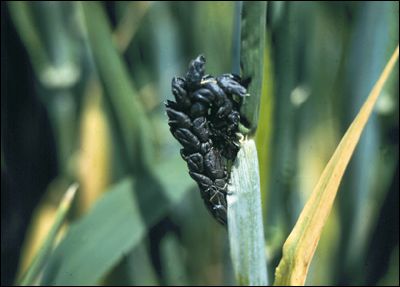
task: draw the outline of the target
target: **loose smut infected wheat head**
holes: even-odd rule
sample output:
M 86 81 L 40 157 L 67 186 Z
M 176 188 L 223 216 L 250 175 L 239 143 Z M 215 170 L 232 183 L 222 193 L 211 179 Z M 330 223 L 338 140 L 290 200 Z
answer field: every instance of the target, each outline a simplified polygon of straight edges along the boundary
M 191 62 L 185 77 L 173 77 L 172 82 L 172 92 L 176 101 L 167 101 L 166 107 L 170 129 L 173 135 L 182 144 L 181 154 L 183 159 L 187 162 L 190 176 L 197 182 L 203 199 L 208 209 L 217 220 L 225 226 L 227 222 L 227 203 L 226 198 L 229 179 L 229 172 L 228 168 L 234 160 L 239 149 L 238 132 L 240 117 L 239 109 L 243 97 L 247 95 L 247 91 L 240 77 L 232 74 L 224 74 L 215 78 L 210 75 L 205 75 L 205 57 L 201 55 Z

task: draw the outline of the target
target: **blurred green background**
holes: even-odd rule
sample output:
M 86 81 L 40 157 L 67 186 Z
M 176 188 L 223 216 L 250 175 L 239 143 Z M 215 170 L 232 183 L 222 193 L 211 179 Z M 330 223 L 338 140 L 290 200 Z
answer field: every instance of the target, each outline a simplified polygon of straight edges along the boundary
M 79 181 L 80 187 L 72 209 L 51 254 L 47 255 L 39 282 L 43 284 L 126 284 L 169 285 L 234 284 L 226 231 L 207 212 L 179 154 L 179 145 L 169 132 L 163 102 L 171 98 L 170 83 L 173 76 L 185 74 L 188 62 L 202 52 L 207 57 L 206 72 L 215 75 L 238 70 L 240 34 L 240 2 L 38 2 L 1 2 L 1 283 L 12 284 L 25 271 L 49 230 L 62 196 L 72 182 Z M 334 149 L 358 111 L 398 43 L 399 23 L 399 2 L 270 2 L 267 6 L 264 82 L 257 142 L 260 163 L 268 272 L 270 283 L 281 255 L 282 246 Z M 399 83 L 398 65 L 387 83 L 347 170 L 335 204 L 314 257 L 306 284 L 399 285 L 399 159 Z

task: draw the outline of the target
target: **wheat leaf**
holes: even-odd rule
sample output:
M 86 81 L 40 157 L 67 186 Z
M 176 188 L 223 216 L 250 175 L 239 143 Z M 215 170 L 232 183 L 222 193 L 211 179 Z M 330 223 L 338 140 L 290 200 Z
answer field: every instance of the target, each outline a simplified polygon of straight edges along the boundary
M 274 285 L 304 285 L 309 267 L 315 251 L 324 226 L 330 212 L 342 178 L 348 164 L 378 97 L 396 62 L 399 54 L 399 48 L 398 45 L 395 51 L 370 93 L 362 108 L 346 132 L 330 160 L 326 166 L 319 180 L 299 217 L 295 226 L 286 241 L 283 247 L 283 256 L 277 268 L 276 268 Z

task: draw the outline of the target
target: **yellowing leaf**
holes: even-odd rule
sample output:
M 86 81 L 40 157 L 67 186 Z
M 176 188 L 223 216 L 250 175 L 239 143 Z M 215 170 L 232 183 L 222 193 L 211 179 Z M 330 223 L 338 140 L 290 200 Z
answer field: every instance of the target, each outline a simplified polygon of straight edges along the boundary
M 78 183 L 73 183 L 68 189 L 64 195 L 62 199 L 55 215 L 54 222 L 48 232 L 46 237 L 42 239 L 42 243 L 40 249 L 36 253 L 32 261 L 24 274 L 17 284 L 22 286 L 31 285 L 37 283 L 36 281 L 41 273 L 43 268 L 47 261 L 54 245 L 57 236 L 66 219 L 68 213 L 70 209 L 78 187 Z M 45 215 L 43 211 L 36 220 L 42 219 Z
M 324 226 L 332 207 L 337 191 L 346 168 L 348 164 L 378 97 L 398 58 L 399 54 L 399 45 L 395 51 L 378 80 L 371 91 L 365 103 L 345 134 L 323 172 L 309 199 L 300 215 L 298 220 L 294 228 L 283 246 L 283 256 L 277 268 L 276 268 L 274 285 L 304 285 L 308 270 Z
M 78 198 L 78 213 L 85 214 L 93 204 L 101 195 L 106 189 L 109 183 L 111 159 L 110 150 L 110 133 L 106 118 L 101 105 L 102 97 L 102 91 L 99 83 L 95 79 L 91 79 L 88 85 L 85 102 L 84 101 L 83 114 L 81 124 L 81 138 L 79 158 L 79 181 L 81 185 L 80 194 Z

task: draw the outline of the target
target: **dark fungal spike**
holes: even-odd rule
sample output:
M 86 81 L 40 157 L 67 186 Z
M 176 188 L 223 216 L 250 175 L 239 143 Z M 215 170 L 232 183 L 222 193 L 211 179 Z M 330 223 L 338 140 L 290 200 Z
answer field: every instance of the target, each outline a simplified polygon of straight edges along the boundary
M 188 90 L 193 90 L 199 87 L 201 81 L 204 75 L 205 70 L 204 66 L 206 61 L 204 55 L 200 55 L 195 59 L 190 62 L 189 67 L 187 74 L 186 75 L 187 86 Z
M 187 163 L 190 175 L 197 183 L 206 206 L 212 215 L 223 225 L 227 225 L 227 203 L 226 198 L 229 179 L 229 168 L 236 157 L 239 147 L 237 136 L 239 124 L 241 120 L 239 111 L 240 103 L 237 99 L 248 95 L 240 76 L 229 74 L 224 74 L 216 78 L 205 74 L 205 57 L 201 55 L 190 62 L 185 78 L 175 76 L 172 80 L 172 92 L 176 101 L 167 101 L 166 107 L 171 132 L 182 145 L 181 156 Z

